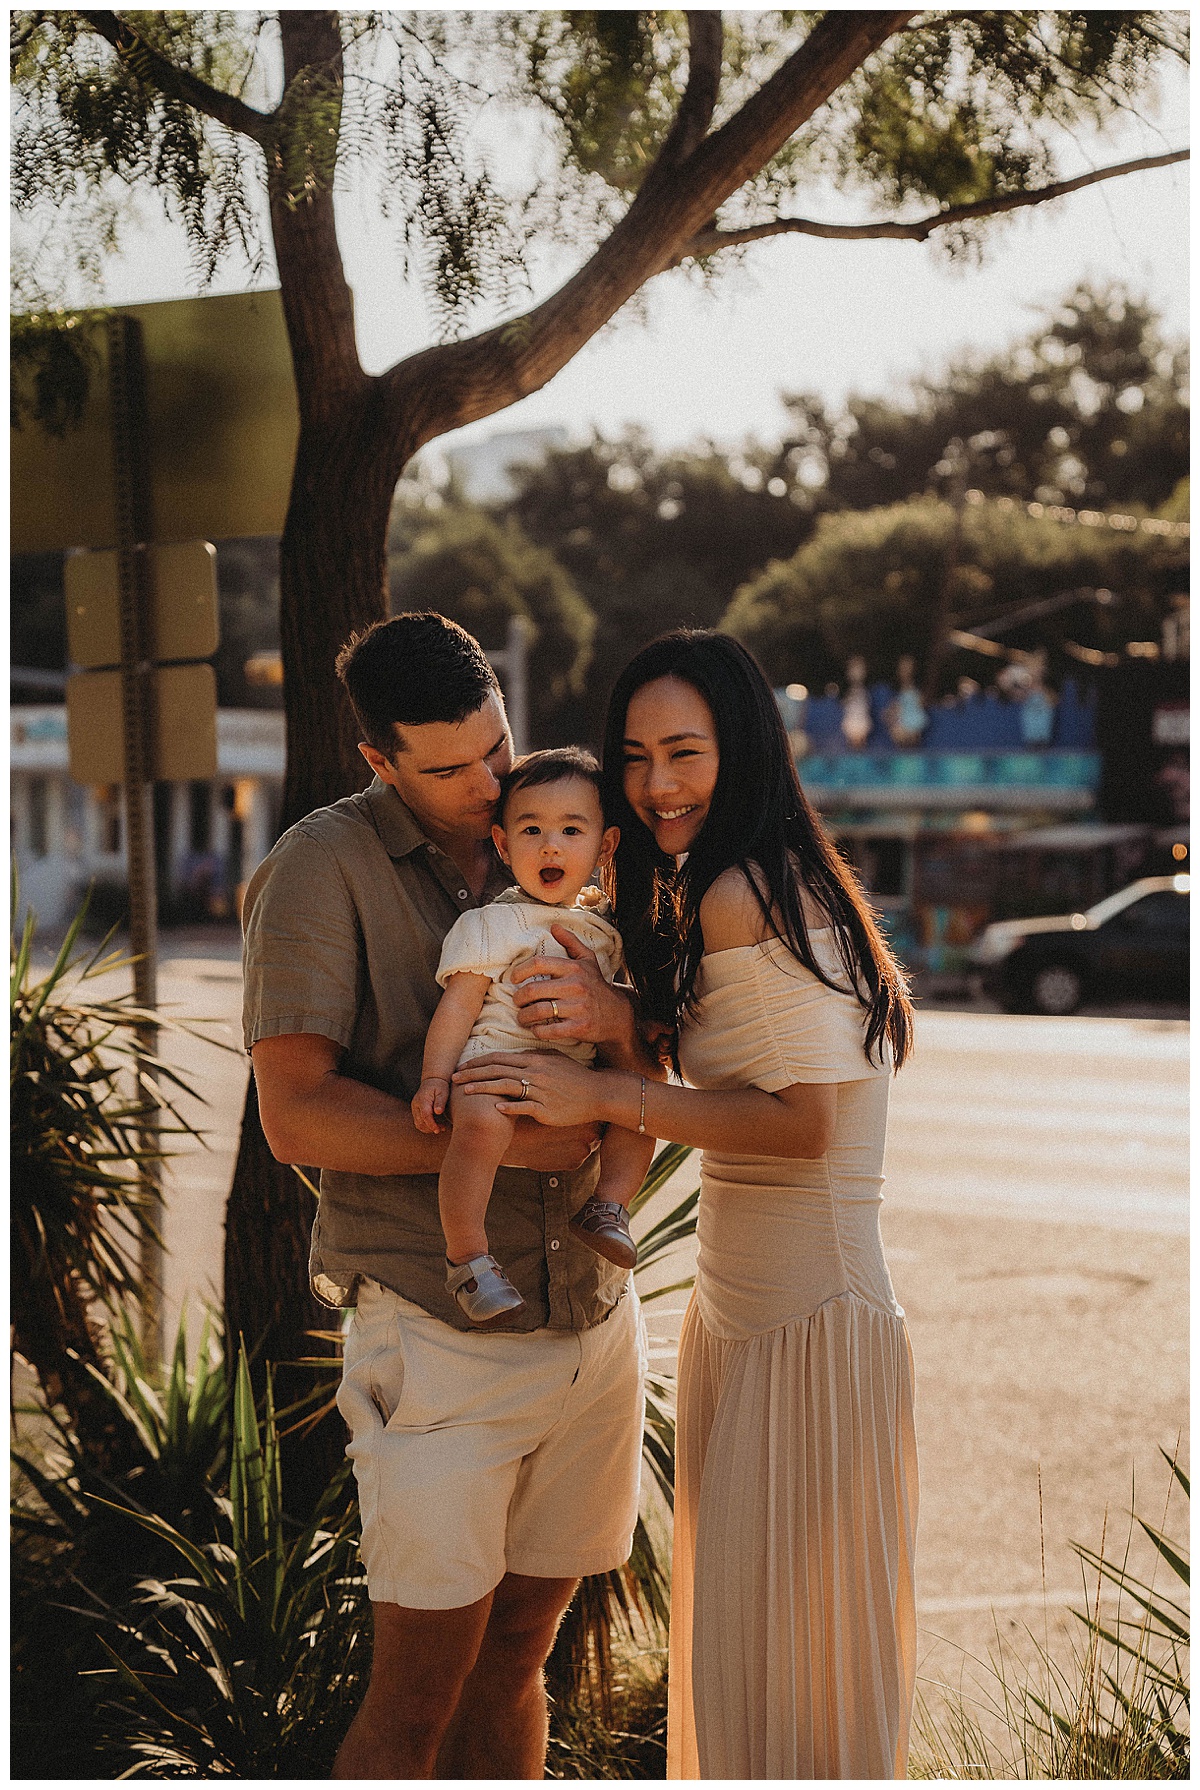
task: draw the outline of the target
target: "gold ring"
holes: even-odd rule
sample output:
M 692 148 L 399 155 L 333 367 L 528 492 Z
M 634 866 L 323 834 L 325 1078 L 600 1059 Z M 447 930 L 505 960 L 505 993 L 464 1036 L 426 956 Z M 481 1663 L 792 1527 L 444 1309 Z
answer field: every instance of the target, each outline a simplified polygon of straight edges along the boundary
M 522 1079 L 521 1086 L 521 1092 L 518 1098 L 523 1101 L 528 1097 L 529 1087 L 527 1080 Z
M 551 999 L 551 1003 L 553 1017 L 556 1022 L 559 1018 L 559 1013 L 556 1000 Z

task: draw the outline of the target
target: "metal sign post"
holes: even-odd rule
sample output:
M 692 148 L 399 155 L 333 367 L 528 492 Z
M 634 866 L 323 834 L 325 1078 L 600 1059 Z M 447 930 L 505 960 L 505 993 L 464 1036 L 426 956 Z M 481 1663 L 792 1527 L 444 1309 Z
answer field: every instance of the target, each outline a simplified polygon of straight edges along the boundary
M 531 628 L 526 616 L 517 615 L 510 618 L 507 627 L 505 648 L 489 651 L 486 656 L 502 682 L 506 709 L 515 755 L 520 756 L 529 750 L 528 677 L 528 659 Z
M 124 802 L 130 907 L 130 944 L 136 1005 L 151 1014 L 157 1010 L 157 908 L 153 829 L 154 706 L 150 683 L 155 655 L 150 560 L 138 545 L 151 539 L 144 366 L 140 323 L 128 316 L 115 316 L 107 322 L 108 352 L 118 556 Z M 149 1020 L 137 1027 L 136 1089 L 146 1115 L 139 1142 L 144 1155 L 140 1170 L 152 1234 L 143 1235 L 139 1260 L 143 1290 L 142 1339 L 148 1359 L 158 1361 L 162 1354 L 163 1212 L 157 1093 L 149 1062 L 157 1053 L 158 1026 Z

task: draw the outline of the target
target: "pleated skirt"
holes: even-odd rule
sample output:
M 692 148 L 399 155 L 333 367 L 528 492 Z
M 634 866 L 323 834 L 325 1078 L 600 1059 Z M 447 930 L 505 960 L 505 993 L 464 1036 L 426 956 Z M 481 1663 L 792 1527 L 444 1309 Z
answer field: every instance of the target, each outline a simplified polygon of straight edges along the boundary
M 906 1775 L 915 1668 L 914 1550 L 918 1495 L 911 1352 L 904 1320 L 849 1292 L 828 1300 L 811 1315 L 739 1341 L 710 1334 L 692 1297 L 681 1333 L 669 1682 L 668 1777 L 679 1779 L 892 1778 Z

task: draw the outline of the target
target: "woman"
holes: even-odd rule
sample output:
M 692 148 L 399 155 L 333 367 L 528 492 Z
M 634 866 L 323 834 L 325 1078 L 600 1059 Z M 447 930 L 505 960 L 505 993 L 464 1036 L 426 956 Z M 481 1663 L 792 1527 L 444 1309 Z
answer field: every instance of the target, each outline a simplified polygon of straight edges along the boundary
M 523 1055 L 519 1075 L 477 1068 L 480 1091 L 508 1096 L 501 1107 L 559 1124 L 599 1118 L 702 1148 L 697 1280 L 681 1334 L 670 1672 L 669 1777 L 792 1778 L 905 1776 L 915 1661 L 913 1557 L 917 1496 L 910 1345 L 883 1258 L 878 1222 L 889 1072 L 909 1051 L 912 1015 L 903 980 L 852 877 L 801 792 L 772 694 L 754 659 L 729 636 L 681 632 L 650 644 L 628 666 L 612 695 L 605 747 L 606 817 L 622 827 L 615 865 L 617 919 L 646 1018 L 673 1025 L 685 1087 Z

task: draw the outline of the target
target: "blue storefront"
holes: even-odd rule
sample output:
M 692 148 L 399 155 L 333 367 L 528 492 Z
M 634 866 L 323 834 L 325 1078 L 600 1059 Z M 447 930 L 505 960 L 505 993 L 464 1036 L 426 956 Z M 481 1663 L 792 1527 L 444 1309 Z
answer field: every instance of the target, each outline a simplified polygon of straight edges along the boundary
M 993 919 L 1066 911 L 1090 904 L 1140 874 L 1155 846 L 1155 829 L 1148 825 L 1110 824 L 1095 814 L 1103 767 L 1096 744 L 1095 697 L 1068 681 L 1038 728 L 1050 738 L 1034 746 L 1023 735 L 1022 705 L 983 691 L 931 710 L 919 746 L 894 744 L 884 720 L 895 692 L 881 684 L 870 691 L 872 724 L 866 743 L 854 751 L 843 738 L 843 702 L 835 694 L 800 701 L 788 690 L 777 694 L 792 739 L 802 784 L 860 874 L 902 957 L 912 969 L 942 974 L 962 971 L 970 941 Z

